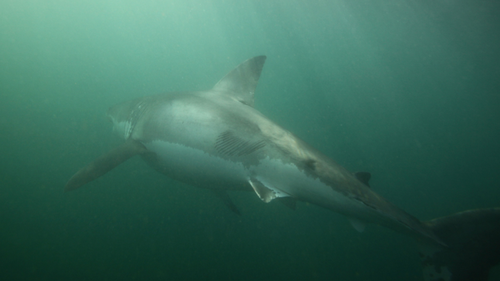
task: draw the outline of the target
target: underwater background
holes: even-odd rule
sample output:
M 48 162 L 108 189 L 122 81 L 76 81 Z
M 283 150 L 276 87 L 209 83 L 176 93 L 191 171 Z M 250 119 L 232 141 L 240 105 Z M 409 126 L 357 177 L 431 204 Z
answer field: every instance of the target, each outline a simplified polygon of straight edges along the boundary
M 101 178 L 76 191 L 63 193 L 64 184 L 77 170 L 123 141 L 113 134 L 105 113 L 111 105 L 137 97 L 171 91 L 207 90 L 242 61 L 257 55 L 268 55 L 256 93 L 256 109 L 352 171 L 372 172 L 371 188 L 422 221 L 468 209 L 500 206 L 499 170 L 500 166 L 500 1 L 488 0 L 238 0 L 101 1 L 93 0 L 1 0 L 0 11 L 0 280 L 422 280 L 419 256 L 413 239 L 372 224 L 362 234 L 353 229 L 344 216 L 301 202 L 294 212 L 275 202 L 265 204 L 252 192 L 229 193 L 244 215 L 238 217 L 209 192 L 174 181 L 152 170 L 136 156 Z M 490 280 L 500 280 L 500 268 L 493 268 Z

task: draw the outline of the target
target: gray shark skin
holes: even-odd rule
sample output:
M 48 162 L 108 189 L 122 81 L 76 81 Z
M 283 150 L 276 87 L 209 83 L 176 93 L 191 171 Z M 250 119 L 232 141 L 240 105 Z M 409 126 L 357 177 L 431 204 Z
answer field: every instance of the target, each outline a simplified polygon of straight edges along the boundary
M 99 158 L 75 174 L 66 185 L 66 190 L 73 190 L 99 177 L 134 155 L 140 155 L 148 164 L 159 172 L 179 181 L 195 186 L 213 190 L 232 211 L 240 213 L 226 193 L 227 190 L 245 190 L 255 192 L 260 199 L 266 203 L 277 199 L 294 208 L 296 200 L 311 203 L 345 215 L 350 219 L 356 229 L 362 230 L 366 222 L 382 225 L 416 238 L 428 248 L 438 249 L 426 252 L 426 262 L 431 264 L 427 280 L 433 280 L 432 254 L 446 250 L 448 237 L 434 230 L 440 228 L 435 224 L 423 223 L 379 196 L 368 185 L 369 173 L 353 174 L 294 135 L 273 122 L 254 108 L 254 94 L 266 57 L 258 56 L 245 61 L 219 81 L 211 90 L 196 92 L 176 92 L 144 97 L 116 105 L 109 109 L 108 115 L 114 125 L 114 131 L 124 138 L 124 144 Z M 499 232 L 500 211 L 491 208 L 488 212 L 488 223 L 494 226 L 484 231 Z M 441 280 L 463 280 L 451 274 Z M 445 261 L 439 259 L 440 266 L 447 266 Z M 458 214 L 452 221 L 460 224 Z M 494 254 L 493 262 L 499 258 Z M 482 211 L 477 211 L 480 217 Z

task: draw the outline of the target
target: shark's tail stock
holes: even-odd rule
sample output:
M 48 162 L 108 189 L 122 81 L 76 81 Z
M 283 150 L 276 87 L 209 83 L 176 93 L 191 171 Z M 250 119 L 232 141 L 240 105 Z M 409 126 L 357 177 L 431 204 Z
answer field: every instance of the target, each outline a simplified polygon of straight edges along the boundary
M 432 246 L 424 242 L 419 243 L 425 281 L 483 281 L 488 280 L 489 270 L 500 261 L 500 208 L 493 208 L 491 209 L 482 209 L 466 211 L 445 217 L 423 222 L 448 246 Z

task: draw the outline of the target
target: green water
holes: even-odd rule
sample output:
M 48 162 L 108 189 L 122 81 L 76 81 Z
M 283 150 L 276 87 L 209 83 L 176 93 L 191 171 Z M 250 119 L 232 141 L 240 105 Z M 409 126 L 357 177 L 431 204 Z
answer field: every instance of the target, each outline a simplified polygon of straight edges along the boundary
M 419 258 L 413 240 L 378 226 L 369 226 L 364 233 L 357 233 L 343 216 L 300 202 L 295 212 L 273 202 L 265 204 L 252 193 L 230 193 L 244 216 L 235 216 L 209 192 L 178 183 L 152 171 L 139 159 L 132 159 L 80 190 L 63 194 L 63 186 L 74 172 L 101 154 L 120 143 L 104 114 L 109 106 L 139 96 L 170 91 L 208 89 L 241 61 L 260 54 L 268 57 L 256 92 L 256 108 L 350 170 L 372 172 L 372 188 L 395 204 L 423 220 L 473 208 L 500 206 L 498 176 L 500 165 L 499 127 L 500 117 L 500 1 L 432 0 L 357 0 L 305 1 L 289 0 L 137 1 L 1 0 L 0 11 L 0 280 L 422 280 Z M 500 280 L 500 269 L 493 270 L 490 280 Z

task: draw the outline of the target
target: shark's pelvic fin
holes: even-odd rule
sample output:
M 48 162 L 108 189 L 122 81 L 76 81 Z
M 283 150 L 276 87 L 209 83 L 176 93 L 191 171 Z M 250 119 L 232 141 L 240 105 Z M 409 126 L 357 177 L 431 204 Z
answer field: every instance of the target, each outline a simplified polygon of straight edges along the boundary
M 278 198 L 278 202 L 282 203 L 284 205 L 289 208 L 289 209 L 294 210 L 296 209 L 296 205 L 297 199 L 292 197 L 281 197 L 283 198 Z
M 75 174 L 72 177 L 67 183 L 65 187 L 65 191 L 68 191 L 76 189 L 91 181 L 95 180 L 130 158 L 131 157 L 143 153 L 147 151 L 143 145 L 137 141 L 130 139 L 125 142 L 125 143 L 101 156 L 85 167 L 81 169 Z
M 260 199 L 266 203 L 268 203 L 274 199 L 277 198 L 284 197 L 288 197 L 289 195 L 278 190 L 274 188 L 270 187 L 267 186 L 257 179 L 252 177 L 248 180 L 250 184 Z
M 217 197 L 219 197 L 230 210 L 240 216 L 241 216 L 241 213 L 238 208 L 231 199 L 225 190 L 212 190 Z
M 276 194 L 270 189 L 265 186 L 259 181 L 255 179 L 249 179 L 249 182 L 252 187 L 257 195 L 258 195 L 260 199 L 266 203 L 268 203 L 274 199 L 276 198 Z
M 424 273 L 424 279 L 427 281 L 485 281 L 488 279 L 489 269 L 500 262 L 500 208 L 486 209 L 472 210 L 458 213 L 453 215 L 424 222 L 447 246 L 430 245 L 423 240 L 419 243 Z
M 254 94 L 262 69 L 266 59 L 266 56 L 259 56 L 246 60 L 230 72 L 216 84 L 212 90 L 223 93 L 235 98 L 242 103 L 253 107 L 254 103 Z

